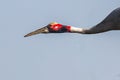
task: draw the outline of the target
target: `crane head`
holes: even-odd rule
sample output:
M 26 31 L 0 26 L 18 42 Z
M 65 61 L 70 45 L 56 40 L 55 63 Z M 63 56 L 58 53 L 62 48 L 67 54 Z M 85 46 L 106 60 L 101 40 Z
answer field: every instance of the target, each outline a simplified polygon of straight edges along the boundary
M 63 25 L 56 22 L 52 22 L 46 26 L 41 28 L 29 33 L 23 37 L 26 37 L 38 34 L 43 33 L 59 33 L 68 32 L 70 27 L 70 26 Z

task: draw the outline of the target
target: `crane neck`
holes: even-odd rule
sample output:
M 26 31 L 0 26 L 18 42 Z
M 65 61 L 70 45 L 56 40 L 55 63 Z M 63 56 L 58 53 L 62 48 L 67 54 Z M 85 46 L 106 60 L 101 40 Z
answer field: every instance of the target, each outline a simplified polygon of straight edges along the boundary
M 79 28 L 75 27 L 71 27 L 71 32 L 75 33 L 88 34 L 94 34 L 108 31 L 112 30 L 111 26 L 107 25 L 98 25 L 94 26 L 88 29 Z
M 79 33 L 84 34 L 89 30 L 87 29 L 79 28 L 71 26 L 70 31 L 72 33 Z

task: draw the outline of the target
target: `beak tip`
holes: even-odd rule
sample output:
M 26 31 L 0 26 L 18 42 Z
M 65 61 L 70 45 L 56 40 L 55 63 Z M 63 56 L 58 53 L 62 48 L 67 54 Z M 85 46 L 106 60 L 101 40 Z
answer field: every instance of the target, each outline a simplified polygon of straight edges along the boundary
M 27 35 L 23 36 L 26 37 L 27 37 Z
M 27 35 L 24 35 L 24 37 L 29 37 L 28 33 Z

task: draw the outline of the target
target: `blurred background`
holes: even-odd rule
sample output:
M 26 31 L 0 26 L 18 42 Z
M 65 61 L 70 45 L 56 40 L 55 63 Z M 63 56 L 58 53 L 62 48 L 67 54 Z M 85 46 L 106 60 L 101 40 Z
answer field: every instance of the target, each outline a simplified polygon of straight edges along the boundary
M 32 36 L 24 39 L 24 35 L 30 32 L 45 26 L 46 25 L 51 22 L 54 21 L 58 22 L 62 24 L 85 28 L 89 28 L 97 24 L 103 20 L 111 11 L 117 8 L 120 4 L 120 0 L 0 0 L 0 28 L 1 26 L 0 33 L 0 80 L 120 80 L 120 35 L 119 37 L 120 31 L 112 31 L 104 33 L 98 34 L 88 35 L 64 33 L 62 34 L 43 34 Z

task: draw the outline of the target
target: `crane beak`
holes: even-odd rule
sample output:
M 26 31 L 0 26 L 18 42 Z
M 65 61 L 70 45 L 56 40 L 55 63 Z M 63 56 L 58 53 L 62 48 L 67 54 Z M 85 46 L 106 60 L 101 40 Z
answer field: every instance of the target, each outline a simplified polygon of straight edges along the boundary
M 49 31 L 46 25 L 45 27 L 38 29 L 25 35 L 24 37 L 28 37 L 34 35 L 42 33 L 49 33 Z

